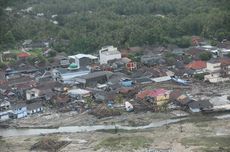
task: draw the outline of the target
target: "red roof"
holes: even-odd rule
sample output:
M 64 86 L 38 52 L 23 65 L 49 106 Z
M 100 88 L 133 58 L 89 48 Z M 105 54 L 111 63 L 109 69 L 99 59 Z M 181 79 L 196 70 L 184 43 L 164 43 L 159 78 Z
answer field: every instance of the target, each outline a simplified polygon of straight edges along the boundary
M 21 58 L 25 58 L 31 56 L 30 54 L 25 52 L 22 52 L 16 55 Z
M 195 70 L 203 69 L 207 67 L 207 65 L 205 61 L 197 60 L 199 61 L 194 61 L 190 63 L 187 65 L 186 64 L 186 68 L 192 69 Z
M 137 98 L 142 99 L 144 99 L 146 97 L 155 97 L 166 94 L 168 91 L 169 90 L 161 89 L 157 89 L 155 90 L 146 90 L 142 91 L 137 94 Z

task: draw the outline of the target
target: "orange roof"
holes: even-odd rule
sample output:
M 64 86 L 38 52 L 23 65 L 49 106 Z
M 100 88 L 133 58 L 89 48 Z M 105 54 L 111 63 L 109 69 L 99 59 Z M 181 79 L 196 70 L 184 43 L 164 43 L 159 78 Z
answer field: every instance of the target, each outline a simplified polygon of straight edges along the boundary
M 140 99 L 144 99 L 146 97 L 155 97 L 163 95 L 167 92 L 169 91 L 161 88 L 159 89 L 151 90 L 147 90 L 141 91 L 135 96 Z
M 30 56 L 30 54 L 25 52 L 20 52 L 22 53 L 18 53 L 17 56 L 21 58 L 25 58 Z
M 186 64 L 186 68 L 192 69 L 195 70 L 203 69 L 207 67 L 207 65 L 205 61 L 197 60 L 199 61 L 194 61 L 190 63 L 187 65 Z

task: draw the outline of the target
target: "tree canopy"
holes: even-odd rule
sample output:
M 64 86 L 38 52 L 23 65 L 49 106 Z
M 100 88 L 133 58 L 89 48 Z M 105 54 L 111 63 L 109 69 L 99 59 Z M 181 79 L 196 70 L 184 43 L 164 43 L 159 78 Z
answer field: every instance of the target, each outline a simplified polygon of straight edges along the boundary
M 159 44 L 176 44 L 181 47 L 186 47 L 190 45 L 189 37 L 193 35 L 203 36 L 203 37 L 220 41 L 226 39 L 230 39 L 230 1 L 226 0 L 163 0 L 112 0 L 16 0 L 0 0 L 0 48 L 11 48 L 26 39 L 38 40 L 51 39 L 55 39 L 57 43 L 53 45 L 58 50 L 70 53 L 77 52 L 89 53 L 94 51 L 105 45 L 114 45 L 120 47 L 137 46 Z M 69 45 L 62 45 L 61 40 L 67 40 Z M 6 11 L 7 6 L 13 9 L 11 11 Z M 24 11 L 32 6 L 32 10 Z M 40 13 L 44 14 L 39 16 Z

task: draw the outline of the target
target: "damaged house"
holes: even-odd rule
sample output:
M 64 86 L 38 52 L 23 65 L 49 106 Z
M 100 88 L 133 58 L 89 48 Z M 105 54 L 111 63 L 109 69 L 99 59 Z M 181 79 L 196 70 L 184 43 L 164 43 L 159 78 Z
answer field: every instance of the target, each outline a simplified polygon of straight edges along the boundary
M 215 83 L 229 81 L 230 79 L 230 59 L 222 58 L 221 59 L 217 59 L 211 60 L 207 62 L 207 72 L 210 74 L 205 75 L 204 78 L 205 81 L 208 81 L 212 83 Z
M 136 98 L 139 100 L 145 100 L 156 103 L 156 105 L 160 105 L 159 106 L 164 104 L 168 102 L 169 100 L 170 91 L 168 90 L 162 89 L 162 88 L 160 89 L 152 89 L 154 90 L 150 89 L 149 91 L 149 89 L 141 91 L 136 95 Z

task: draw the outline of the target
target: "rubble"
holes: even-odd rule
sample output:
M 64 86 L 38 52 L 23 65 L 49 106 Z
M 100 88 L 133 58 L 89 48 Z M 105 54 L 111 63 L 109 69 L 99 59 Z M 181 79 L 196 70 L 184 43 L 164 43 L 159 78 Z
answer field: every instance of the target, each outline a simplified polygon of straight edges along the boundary
M 121 112 L 119 110 L 115 109 L 108 108 L 105 104 L 101 104 L 96 107 L 97 108 L 92 109 L 91 114 L 92 114 L 98 117 L 99 118 L 113 116 L 121 115 Z
M 32 146 L 30 150 L 34 151 L 34 150 L 38 151 L 42 151 L 44 150 L 50 152 L 54 152 L 58 151 L 66 146 L 72 142 L 68 141 L 60 141 L 55 137 L 50 137 L 46 136 L 48 137 L 42 137 L 38 142 L 33 145 Z

